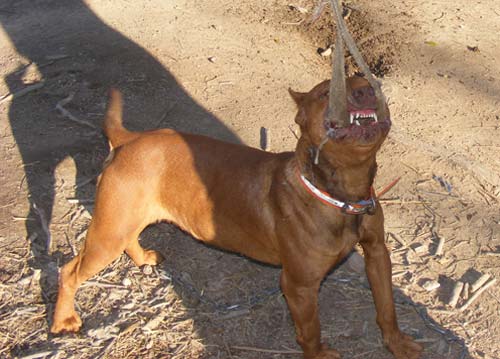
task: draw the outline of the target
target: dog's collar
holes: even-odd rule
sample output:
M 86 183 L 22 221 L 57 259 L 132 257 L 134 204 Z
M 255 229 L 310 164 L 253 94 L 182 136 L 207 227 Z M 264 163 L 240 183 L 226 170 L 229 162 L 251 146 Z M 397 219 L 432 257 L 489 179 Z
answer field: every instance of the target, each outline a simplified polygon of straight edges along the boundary
M 370 188 L 371 195 L 369 199 L 359 201 L 355 202 L 344 202 L 332 197 L 327 193 L 322 191 L 316 187 L 306 178 L 297 170 L 297 173 L 299 177 L 299 180 L 307 191 L 322 202 L 326 204 L 334 207 L 340 209 L 344 213 L 357 215 L 364 214 L 373 214 L 376 208 L 375 193 L 373 187 Z

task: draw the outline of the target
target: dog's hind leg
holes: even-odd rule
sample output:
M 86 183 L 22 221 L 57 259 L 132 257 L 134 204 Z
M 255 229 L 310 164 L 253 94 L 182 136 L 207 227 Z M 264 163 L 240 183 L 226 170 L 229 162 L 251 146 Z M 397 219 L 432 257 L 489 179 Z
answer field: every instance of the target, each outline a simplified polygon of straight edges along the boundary
M 82 323 L 80 318 L 74 308 L 74 299 L 77 290 L 82 283 L 99 272 L 122 254 L 128 241 L 113 236 L 109 231 L 103 231 L 100 225 L 94 221 L 90 226 L 83 246 L 78 255 L 61 268 L 59 279 L 59 290 L 51 328 L 51 333 L 58 333 L 63 331 L 72 332 L 78 331 Z
M 74 299 L 77 290 L 82 283 L 99 272 L 116 259 L 126 250 L 136 264 L 156 263 L 160 256 L 152 251 L 146 251 L 141 248 L 138 242 L 138 237 L 142 230 L 151 222 L 146 213 L 146 208 L 137 208 L 139 194 L 128 190 L 135 185 L 129 182 L 121 184 L 116 180 L 117 176 L 104 176 L 97 191 L 95 212 L 82 248 L 76 257 L 74 258 L 61 269 L 59 281 L 59 291 L 51 328 L 51 333 L 58 333 L 62 331 L 74 332 L 80 329 L 82 322 L 74 308 Z

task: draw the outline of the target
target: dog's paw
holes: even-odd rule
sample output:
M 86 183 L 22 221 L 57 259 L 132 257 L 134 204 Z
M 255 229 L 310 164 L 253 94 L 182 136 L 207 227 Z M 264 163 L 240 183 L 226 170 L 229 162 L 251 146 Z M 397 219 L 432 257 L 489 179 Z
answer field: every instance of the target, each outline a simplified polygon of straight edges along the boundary
M 412 337 L 401 332 L 399 332 L 384 340 L 387 347 L 393 354 L 396 359 L 416 359 L 420 358 L 420 355 L 423 350 L 422 346 L 414 341 Z
M 158 251 L 152 250 L 144 250 L 144 265 L 148 264 L 149 265 L 156 265 L 161 263 L 164 259 L 164 258 Z
M 64 332 L 76 332 L 80 329 L 82 325 L 82 321 L 77 313 L 73 311 L 73 312 L 66 315 L 60 318 L 55 316 L 53 323 L 50 329 L 50 333 L 56 334 Z
M 322 344 L 321 349 L 321 351 L 313 358 L 316 359 L 341 359 L 341 356 L 339 352 L 334 349 L 328 348 L 327 344 Z

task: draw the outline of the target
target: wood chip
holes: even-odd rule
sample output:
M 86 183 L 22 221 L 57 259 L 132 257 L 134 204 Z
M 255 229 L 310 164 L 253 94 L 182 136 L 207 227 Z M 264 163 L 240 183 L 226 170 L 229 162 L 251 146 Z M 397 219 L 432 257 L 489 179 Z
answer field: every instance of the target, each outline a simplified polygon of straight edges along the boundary
M 418 244 L 413 245 L 412 248 L 414 251 L 416 253 L 420 255 L 426 252 L 426 248 L 420 243 L 416 243 Z
M 484 274 L 479 278 L 472 284 L 471 283 L 470 289 L 471 293 L 473 293 L 485 284 L 490 278 L 491 277 L 490 274 Z
M 456 282 L 449 300 L 447 304 L 452 307 L 455 307 L 457 304 L 460 297 L 460 293 L 462 292 L 464 285 L 464 283 L 460 281 L 458 281 Z
M 160 325 L 164 320 L 168 313 L 166 312 L 160 312 L 160 314 L 156 316 L 145 324 L 142 328 L 142 331 L 146 333 L 147 334 L 151 333 L 159 327 Z
M 475 292 L 467 301 L 463 306 L 459 308 L 459 311 L 462 312 L 466 310 L 483 292 L 496 283 L 496 277 Z
M 469 298 L 469 292 L 470 294 L 469 290 L 470 286 L 469 283 L 465 283 L 464 286 L 462 293 L 462 297 L 465 301 L 466 300 Z
M 444 237 L 439 237 L 439 241 L 436 250 L 435 255 L 438 256 L 442 256 L 443 253 L 445 240 Z
M 440 283 L 434 280 L 427 280 L 422 286 L 423 288 L 429 292 L 434 290 L 440 287 Z

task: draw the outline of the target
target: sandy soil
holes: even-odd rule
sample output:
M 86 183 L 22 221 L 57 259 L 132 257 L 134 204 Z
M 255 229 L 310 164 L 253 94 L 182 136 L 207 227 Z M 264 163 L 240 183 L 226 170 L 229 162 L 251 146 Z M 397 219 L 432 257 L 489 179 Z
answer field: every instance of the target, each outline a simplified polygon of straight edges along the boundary
M 174 128 L 259 147 L 262 126 L 269 130 L 271 151 L 291 150 L 295 147 L 294 107 L 286 88 L 305 91 L 329 76 L 329 59 L 317 53 L 331 45 L 334 38 L 329 12 L 311 27 L 304 24 L 314 5 L 312 0 L 251 0 L 240 4 L 226 0 L 199 2 L 187 0 L 38 1 L 4 0 L 0 5 L 0 180 L 0 358 L 299 358 L 292 323 L 278 285 L 279 270 L 201 245 L 167 223 L 149 227 L 142 236 L 145 246 L 159 249 L 167 259 L 159 268 L 136 269 L 125 255 L 80 290 L 77 299 L 85 324 L 80 334 L 55 337 L 47 332 L 56 296 L 57 270 L 78 249 L 91 216 L 95 182 L 108 148 L 99 130 L 108 87 L 117 86 L 125 95 L 125 125 L 131 129 Z M 500 10 L 496 1 L 352 1 L 344 2 L 345 18 L 373 71 L 382 79 L 395 124 L 380 154 L 377 188 L 401 176 L 400 182 L 384 199 L 388 245 L 392 248 L 397 309 L 401 327 L 425 345 L 424 358 L 500 358 L 500 289 L 495 283 L 462 312 L 463 295 L 455 308 L 446 305 L 457 280 L 471 285 L 483 274 L 500 277 L 500 186 L 499 169 L 500 83 L 498 35 L 500 31 Z M 324 281 L 320 301 L 323 336 L 347 358 L 392 358 L 382 345 L 370 292 L 364 275 L 343 265 Z M 428 281 L 437 281 L 441 287 L 428 292 L 424 287 Z M 442 255 L 435 255 L 440 239 L 445 241 Z

